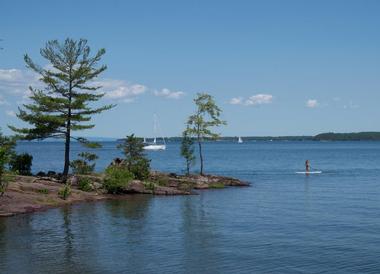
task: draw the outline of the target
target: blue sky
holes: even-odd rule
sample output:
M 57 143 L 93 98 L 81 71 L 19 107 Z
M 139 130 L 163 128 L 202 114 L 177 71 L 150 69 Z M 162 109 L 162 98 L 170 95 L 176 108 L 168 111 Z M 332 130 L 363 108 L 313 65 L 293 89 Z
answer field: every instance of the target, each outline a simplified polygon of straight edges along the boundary
M 153 135 L 153 113 L 158 114 L 163 134 L 173 136 L 180 135 L 187 117 L 194 111 L 192 100 L 197 92 L 207 92 L 213 95 L 223 111 L 223 117 L 229 124 L 218 131 L 225 135 L 306 135 L 329 131 L 343 132 L 362 131 L 380 131 L 380 32 L 380 1 L 355 1 L 152 1 L 3 1 L 0 5 L 0 46 L 4 48 L 0 53 L 0 127 L 8 134 L 7 124 L 22 125 L 14 116 L 18 104 L 26 100 L 27 85 L 38 86 L 35 76 L 28 72 L 23 61 L 23 55 L 27 53 L 42 66 L 47 64 L 39 57 L 39 50 L 48 39 L 87 38 L 93 50 L 104 47 L 107 51 L 103 61 L 109 68 L 98 81 L 104 85 L 104 90 L 107 94 L 104 102 L 118 103 L 117 108 L 94 118 L 96 128 L 82 134 L 86 136 L 120 137 L 132 133 L 147 136 Z

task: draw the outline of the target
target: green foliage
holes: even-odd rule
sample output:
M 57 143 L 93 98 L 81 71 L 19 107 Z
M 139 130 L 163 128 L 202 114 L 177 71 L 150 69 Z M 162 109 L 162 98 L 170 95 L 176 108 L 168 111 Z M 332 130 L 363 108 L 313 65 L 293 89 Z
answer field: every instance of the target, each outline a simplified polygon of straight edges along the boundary
M 31 175 L 31 168 L 32 164 L 33 156 L 27 153 L 22 153 L 24 154 L 14 154 L 11 159 L 9 164 L 10 166 L 11 171 L 15 172 L 20 175 L 24 175 L 27 176 Z
M 221 189 L 225 187 L 226 186 L 222 183 L 213 183 L 209 185 L 209 188 L 214 189 Z
M 123 144 L 122 144 L 117 147 L 122 149 L 125 156 L 126 157 L 124 163 L 125 167 L 133 174 L 134 178 L 140 180 L 144 180 L 148 178 L 150 173 L 150 160 L 147 159 L 144 153 L 143 142 L 140 138 L 136 138 L 133 133 L 132 135 L 126 137 Z
M 95 163 L 90 164 L 99 158 L 96 154 L 95 154 L 87 152 L 83 152 L 78 154 L 78 157 L 82 158 L 81 159 L 77 159 L 73 161 L 70 162 L 70 166 L 72 169 L 74 174 L 83 174 L 83 175 L 87 174 L 91 174 L 94 170 L 95 166 Z
M 80 177 L 79 180 L 78 185 L 78 189 L 86 192 L 92 191 L 91 180 L 88 178 L 84 177 Z
M 103 187 L 107 190 L 108 193 L 115 194 L 122 193 L 124 188 L 127 187 L 130 182 L 134 177 L 132 173 L 124 166 L 109 166 L 105 171 L 106 176 L 103 183 Z
M 19 108 L 18 118 L 31 125 L 31 128 L 18 128 L 11 126 L 9 127 L 24 139 L 29 140 L 51 138 L 61 138 L 65 139 L 65 156 L 63 176 L 65 180 L 68 174 L 70 161 L 70 145 L 71 139 L 75 139 L 87 145 L 92 144 L 84 138 L 77 138 L 72 136 L 72 132 L 94 128 L 94 124 L 88 124 L 94 114 L 98 114 L 113 107 L 113 105 L 107 105 L 99 107 L 91 107 L 89 103 L 94 103 L 102 98 L 105 94 L 96 92 L 101 87 L 88 84 L 99 76 L 106 69 L 105 65 L 97 66 L 105 52 L 103 48 L 90 57 L 90 48 L 87 44 L 87 40 L 83 39 L 77 41 L 68 38 L 62 43 L 56 40 L 48 41 L 45 46 L 40 51 L 43 58 L 47 60 L 50 66 L 46 66 L 42 67 L 33 62 L 29 56 L 25 55 L 24 59 L 28 68 L 40 75 L 40 81 L 46 86 L 42 89 L 38 89 L 30 87 L 31 94 L 30 98 L 32 102 L 24 105 L 24 109 Z
M 70 196 L 71 192 L 71 186 L 69 184 L 65 184 L 63 188 L 62 188 L 58 191 L 58 195 L 61 199 L 65 200 Z
M 190 173 L 190 169 L 195 163 L 194 147 L 194 143 L 193 139 L 189 136 L 188 127 L 183 133 L 181 143 L 181 156 L 184 157 L 186 164 L 186 174 L 189 175 Z
M 160 186 L 168 186 L 169 184 L 169 178 L 166 176 L 160 176 L 158 177 L 154 180 L 156 184 L 157 183 Z
M 14 153 L 14 148 L 16 143 L 14 138 L 8 137 L 2 135 L 1 130 L 0 133 L 0 197 L 4 194 L 8 186 L 9 182 L 9 176 L 6 175 L 6 169 L 11 159 L 15 152 Z
M 222 125 L 226 125 L 226 122 L 220 119 L 221 110 L 216 104 L 213 97 L 211 95 L 204 93 L 198 93 L 196 98 L 194 100 L 197 108 L 195 114 L 191 115 L 188 119 L 187 124 L 186 134 L 191 137 L 193 136 L 197 138 L 198 145 L 199 149 L 200 163 L 200 173 L 203 174 L 203 164 L 202 143 L 204 138 L 208 138 L 215 139 L 219 138 L 220 134 L 214 133 L 211 129 Z
M 49 194 L 49 190 L 47 189 L 38 189 L 37 192 L 43 194 Z
M 147 181 L 149 182 L 144 182 L 144 185 L 147 190 L 151 190 L 154 191 L 156 186 L 155 187 L 155 183 L 153 182 Z

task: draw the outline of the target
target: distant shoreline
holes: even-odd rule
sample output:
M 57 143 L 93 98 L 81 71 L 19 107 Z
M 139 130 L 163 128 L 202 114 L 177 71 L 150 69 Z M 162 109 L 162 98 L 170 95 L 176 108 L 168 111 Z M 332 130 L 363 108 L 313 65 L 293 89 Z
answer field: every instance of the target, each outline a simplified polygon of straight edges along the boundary
M 331 132 L 327 133 L 323 133 L 313 136 L 303 135 L 297 136 L 223 136 L 218 139 L 218 141 L 226 141 L 237 142 L 239 137 L 244 141 L 380 141 L 380 132 L 366 132 L 344 133 L 338 133 Z M 95 137 L 87 137 L 90 141 L 101 142 L 120 142 L 124 140 L 123 138 L 96 137 Z M 180 142 L 182 139 L 182 137 L 172 136 L 174 137 L 164 137 L 166 141 L 173 142 Z M 23 142 L 63 142 L 63 139 L 47 139 L 42 141 L 20 141 Z M 215 141 L 210 139 L 205 139 L 205 141 Z M 150 137 L 147 137 L 148 141 Z

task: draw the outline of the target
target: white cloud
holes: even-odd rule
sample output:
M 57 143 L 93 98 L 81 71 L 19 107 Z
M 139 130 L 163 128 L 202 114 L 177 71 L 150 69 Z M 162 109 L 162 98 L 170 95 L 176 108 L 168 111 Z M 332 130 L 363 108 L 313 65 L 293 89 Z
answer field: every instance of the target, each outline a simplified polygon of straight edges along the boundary
M 154 93 L 155 96 L 164 97 L 170 99 L 179 99 L 181 97 L 185 95 L 185 93 L 181 91 L 172 91 L 166 88 L 164 88 L 160 91 L 155 90 Z
M 105 97 L 110 99 L 117 100 L 124 102 L 132 102 L 138 96 L 145 93 L 147 89 L 147 87 L 143 85 L 139 84 L 131 84 L 127 82 L 122 80 L 108 79 L 98 81 L 94 82 L 94 85 L 103 87 L 99 90 L 105 93 Z
M 3 94 L 7 93 L 13 95 L 25 95 L 28 91 L 30 86 L 41 86 L 38 80 L 39 76 L 36 74 L 30 71 L 21 70 L 17 69 L 0 69 L 0 92 Z
M 272 96 L 274 95 L 266 94 L 258 94 L 256 95 L 250 96 L 249 98 L 245 99 L 242 97 L 235 97 L 230 100 L 229 103 L 235 105 L 255 106 L 257 105 L 268 104 L 272 103 L 274 97 Z
M 9 105 L 9 104 L 0 94 L 0 106 L 3 105 Z
M 309 108 L 315 108 L 319 106 L 319 104 L 317 100 L 315 99 L 309 99 L 308 101 L 307 99 L 306 106 Z
M 359 108 L 359 105 L 354 104 L 353 101 L 348 101 L 350 102 L 342 107 L 345 109 L 355 109 Z
M 241 97 L 234 97 L 236 98 L 233 98 L 228 102 L 233 105 L 238 105 L 243 104 L 243 98 Z
M 13 117 L 16 117 L 16 113 L 14 111 L 10 110 L 7 110 L 5 111 L 6 115 Z

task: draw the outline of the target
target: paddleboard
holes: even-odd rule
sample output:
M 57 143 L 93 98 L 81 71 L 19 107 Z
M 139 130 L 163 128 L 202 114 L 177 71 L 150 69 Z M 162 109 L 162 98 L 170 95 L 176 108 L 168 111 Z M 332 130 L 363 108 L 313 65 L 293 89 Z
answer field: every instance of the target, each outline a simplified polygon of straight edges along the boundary
M 296 174 L 320 174 L 323 172 L 321 171 L 313 171 L 305 172 L 307 171 L 303 171 L 301 172 L 296 172 Z

